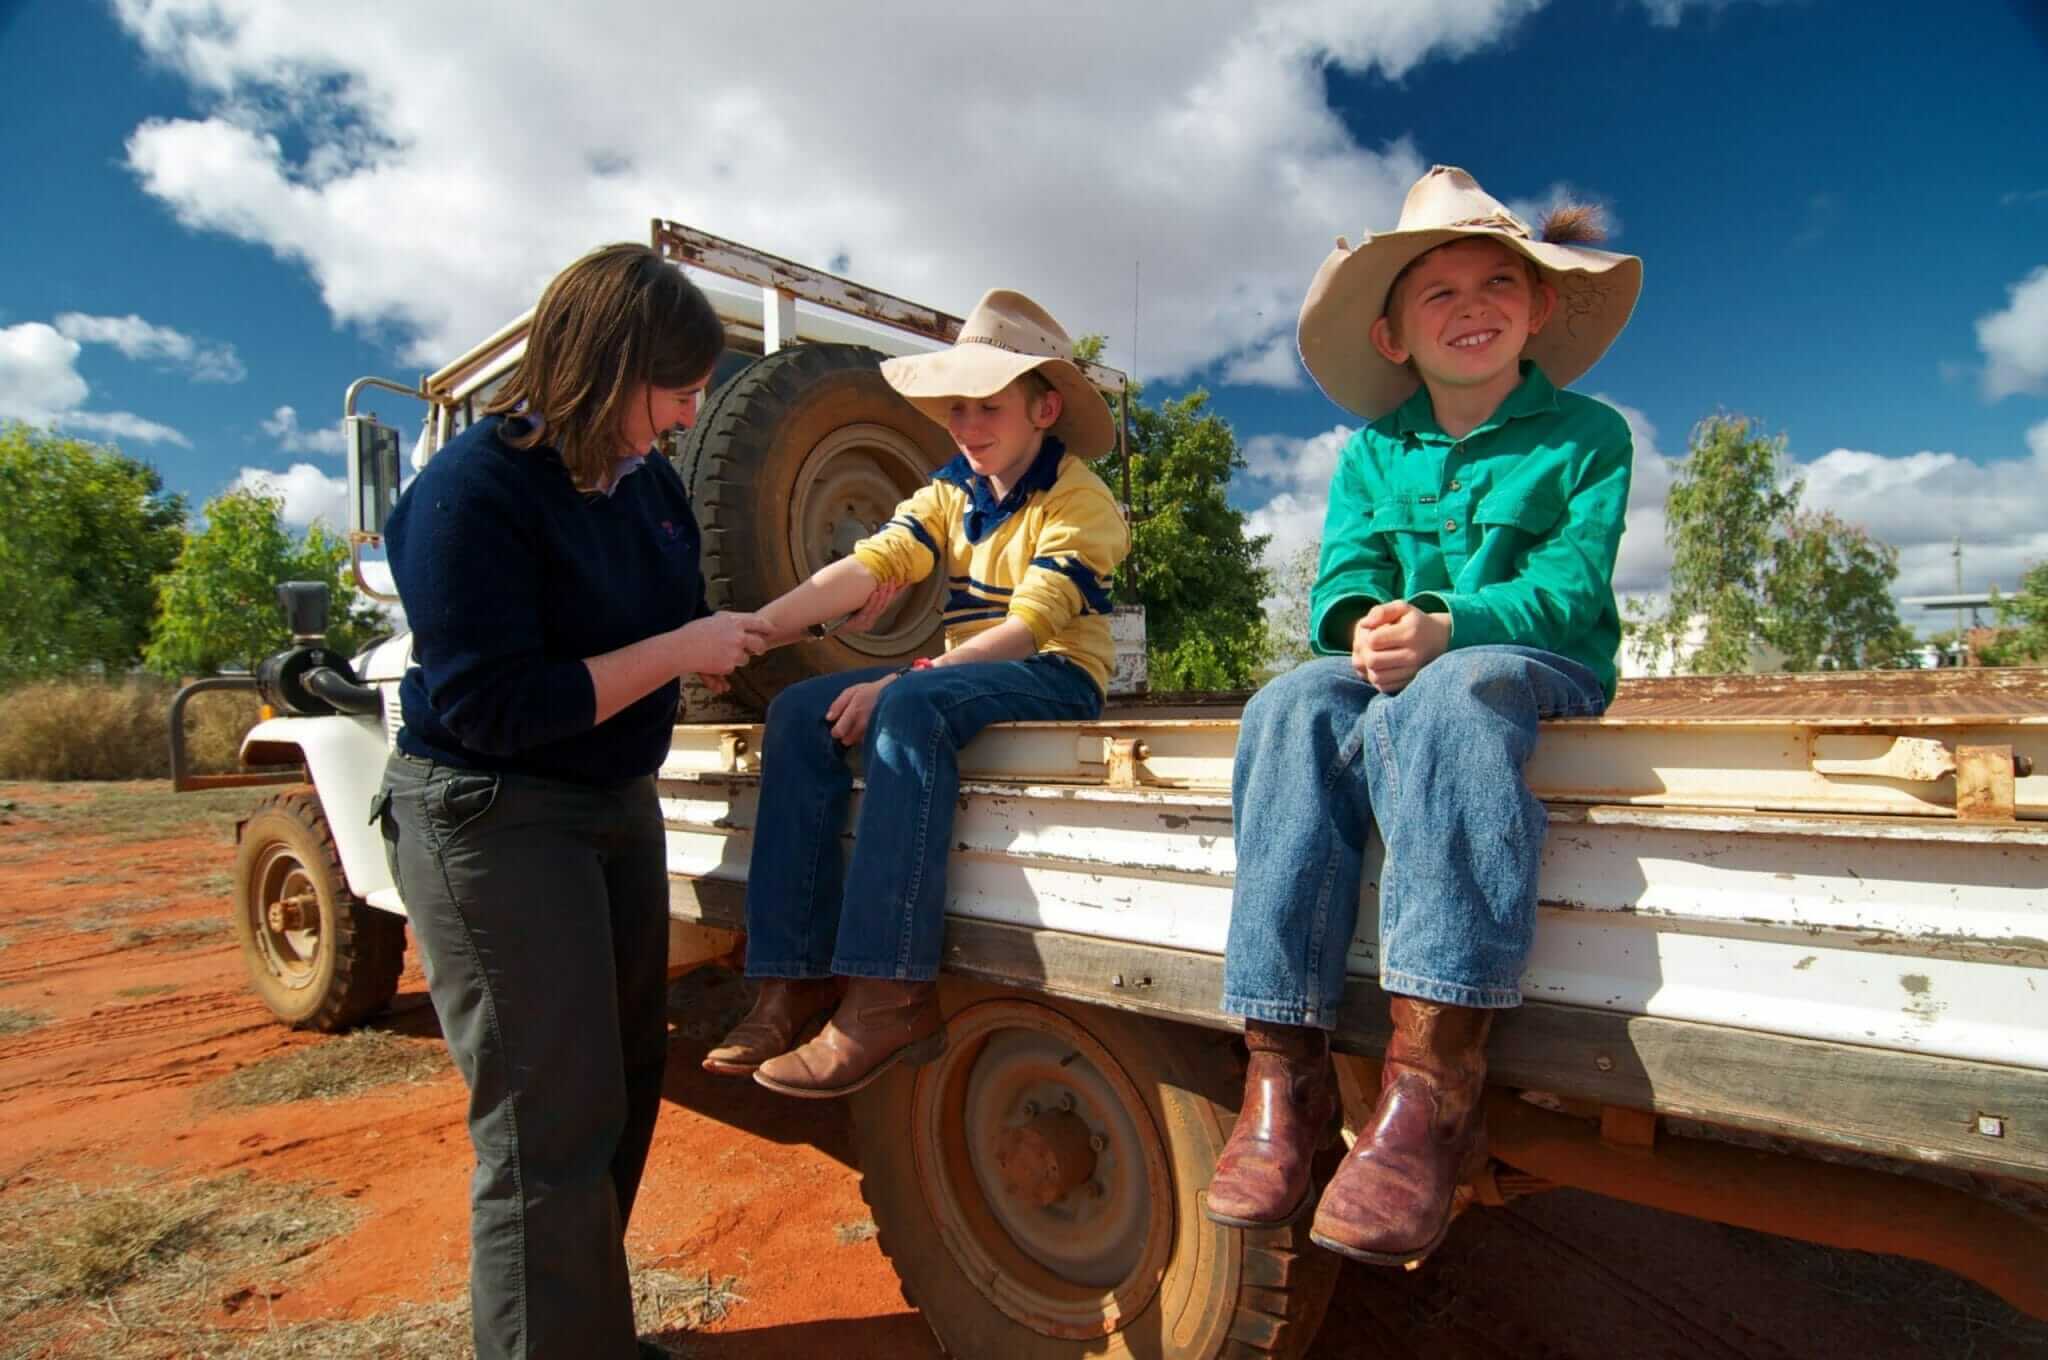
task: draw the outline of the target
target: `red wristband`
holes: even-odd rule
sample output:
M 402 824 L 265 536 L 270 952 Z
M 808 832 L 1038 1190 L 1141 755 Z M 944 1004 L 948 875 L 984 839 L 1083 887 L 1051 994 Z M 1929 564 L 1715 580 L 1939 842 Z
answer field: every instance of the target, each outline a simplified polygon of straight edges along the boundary
M 931 658 L 925 657 L 918 657 L 910 664 L 910 669 L 915 670 L 924 670 L 932 668 L 934 663 Z

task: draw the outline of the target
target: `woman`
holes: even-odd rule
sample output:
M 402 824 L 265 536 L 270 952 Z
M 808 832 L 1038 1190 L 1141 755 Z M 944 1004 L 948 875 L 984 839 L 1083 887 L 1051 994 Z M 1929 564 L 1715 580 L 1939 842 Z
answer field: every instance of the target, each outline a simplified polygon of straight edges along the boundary
M 723 676 L 761 650 L 767 629 L 751 615 L 709 612 L 699 570 L 699 533 L 680 477 L 651 447 L 666 429 L 692 424 L 724 336 L 705 296 L 651 249 L 621 243 L 571 264 L 542 294 L 519 367 L 482 419 L 436 455 L 401 498 L 386 529 L 389 560 L 413 630 L 414 664 L 400 685 L 404 720 L 378 803 L 392 868 L 424 957 L 433 1005 L 470 1093 L 468 1124 L 477 1162 L 471 1189 L 473 1331 L 479 1357 L 632 1357 L 637 1349 L 623 1236 L 656 1121 L 666 1055 L 667 890 L 663 830 L 652 777 L 668 747 L 684 673 Z

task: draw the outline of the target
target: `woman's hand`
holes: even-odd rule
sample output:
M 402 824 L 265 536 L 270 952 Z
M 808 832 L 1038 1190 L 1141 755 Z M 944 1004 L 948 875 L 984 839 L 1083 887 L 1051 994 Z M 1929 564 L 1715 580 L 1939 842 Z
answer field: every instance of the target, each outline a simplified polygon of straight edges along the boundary
M 829 706 L 825 716 L 831 727 L 832 736 L 842 744 L 850 747 L 862 741 L 880 692 L 898 677 L 892 674 L 864 683 L 852 686 L 840 693 Z
M 834 631 L 843 632 L 864 632 L 871 628 L 904 589 L 904 585 L 884 582 L 877 585 L 857 611 L 851 615 Z
M 721 611 L 683 626 L 676 635 L 680 659 L 678 671 L 694 671 L 704 675 L 724 676 L 766 650 L 772 627 L 753 614 Z

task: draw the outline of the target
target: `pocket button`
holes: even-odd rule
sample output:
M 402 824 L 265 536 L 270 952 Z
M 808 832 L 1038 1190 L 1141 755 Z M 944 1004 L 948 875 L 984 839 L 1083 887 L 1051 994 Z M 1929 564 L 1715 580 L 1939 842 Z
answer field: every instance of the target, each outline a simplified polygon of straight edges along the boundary
M 1455 532 L 1457 528 L 1457 521 L 1454 519 L 1447 519 L 1444 523 L 1444 532 Z

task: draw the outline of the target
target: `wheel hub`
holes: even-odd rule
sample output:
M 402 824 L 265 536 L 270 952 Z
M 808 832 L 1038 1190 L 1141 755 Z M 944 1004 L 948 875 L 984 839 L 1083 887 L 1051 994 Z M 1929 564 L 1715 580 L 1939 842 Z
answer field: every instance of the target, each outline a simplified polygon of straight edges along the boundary
M 879 530 L 900 503 L 930 479 L 925 453 L 912 439 L 884 425 L 857 422 L 834 431 L 808 453 L 791 492 L 789 544 L 796 576 L 799 580 L 848 555 L 860 540 Z M 840 633 L 840 639 L 853 649 L 879 656 L 893 656 L 920 640 L 931 628 L 944 573 L 935 573 L 903 592 L 866 633 Z
M 1004 1313 L 1048 1337 L 1085 1338 L 1113 1334 L 1147 1305 L 1159 1289 L 1173 1233 L 1174 1207 L 1163 1144 L 1144 1099 L 1105 1048 L 1070 1018 L 1048 1007 L 992 1000 L 952 1016 L 945 1055 L 919 1072 L 912 1113 L 912 1137 L 920 1188 L 965 1276 Z
M 1068 1110 L 1043 1112 L 1026 1124 L 1002 1130 L 996 1137 L 996 1160 L 1001 1172 L 1003 1191 L 1020 1207 L 1045 1208 L 1057 1203 L 1084 1185 L 1091 1185 L 1097 1198 L 1103 1191 L 1091 1181 L 1097 1163 L 1093 1145 L 1104 1141 Z
M 290 849 L 282 844 L 271 847 L 257 864 L 243 910 L 251 925 L 253 942 L 268 972 L 292 989 L 310 985 L 318 969 L 321 943 L 319 897 L 310 875 Z

